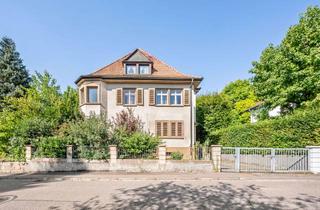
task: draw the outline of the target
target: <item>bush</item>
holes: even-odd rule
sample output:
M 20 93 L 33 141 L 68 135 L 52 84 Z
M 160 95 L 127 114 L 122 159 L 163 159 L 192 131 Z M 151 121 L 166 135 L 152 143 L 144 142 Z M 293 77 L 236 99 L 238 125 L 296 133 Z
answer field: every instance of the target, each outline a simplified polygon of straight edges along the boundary
M 73 144 L 76 148 L 76 152 L 79 158 L 94 159 L 104 159 L 108 158 L 109 150 L 109 145 L 114 144 L 113 140 L 114 140 L 110 134 L 110 124 L 106 120 L 105 115 L 97 116 L 93 116 L 95 115 L 89 117 L 82 120 L 75 121 L 63 126 L 64 131 L 59 131 L 64 134 L 67 138 L 69 144 Z
M 220 144 L 224 146 L 258 147 L 278 147 L 282 148 L 297 147 L 304 147 L 310 145 L 320 145 L 320 109 L 298 110 L 293 113 L 294 114 L 269 120 L 261 121 L 253 124 L 234 126 L 214 132 L 210 132 L 210 139 L 212 144 Z
M 122 140 L 120 142 L 119 148 L 123 156 L 134 157 L 147 157 L 151 158 L 152 155 L 154 155 L 157 148 L 160 143 L 160 139 L 148 133 L 142 132 L 136 132 L 132 134 L 130 134 L 125 136 L 125 135 L 122 136 Z
M 174 160 L 182 160 L 183 158 L 183 154 L 180 152 L 172 152 L 171 154 L 171 158 Z
M 34 157 L 56 158 L 65 158 L 66 156 L 66 151 L 67 143 L 66 139 L 60 137 L 54 136 L 52 137 L 42 137 L 38 139 L 34 139 L 32 142 L 32 146 L 34 147 L 35 151 L 33 154 Z

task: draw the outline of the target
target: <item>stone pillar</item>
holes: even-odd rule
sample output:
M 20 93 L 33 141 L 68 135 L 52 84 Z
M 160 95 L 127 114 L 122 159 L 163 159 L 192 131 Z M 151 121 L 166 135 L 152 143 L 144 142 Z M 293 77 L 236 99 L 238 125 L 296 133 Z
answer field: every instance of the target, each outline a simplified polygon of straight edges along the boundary
M 26 160 L 27 162 L 31 160 L 32 156 L 32 146 L 30 145 L 26 145 Z
M 165 145 L 161 145 L 160 147 L 159 145 L 158 151 L 159 155 L 158 153 L 159 157 L 159 164 L 165 164 L 166 162 L 166 149 Z
M 213 168 L 214 171 L 219 172 L 221 171 L 221 145 L 212 145 L 211 148 L 211 153 Z
M 68 163 L 72 163 L 73 149 L 73 145 L 67 145 L 66 155 L 67 161 Z
M 316 174 L 320 173 L 320 146 L 308 146 L 306 147 L 308 150 L 308 164 L 309 171 Z
M 113 164 L 117 162 L 117 146 L 115 145 L 109 145 L 110 159 L 110 163 Z

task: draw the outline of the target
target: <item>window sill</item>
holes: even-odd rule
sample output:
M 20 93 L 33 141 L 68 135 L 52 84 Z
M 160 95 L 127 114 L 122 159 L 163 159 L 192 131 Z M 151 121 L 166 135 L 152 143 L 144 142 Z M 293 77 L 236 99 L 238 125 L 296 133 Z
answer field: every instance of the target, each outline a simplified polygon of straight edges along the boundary
M 97 102 L 98 103 L 85 103 L 78 105 L 81 107 L 85 105 L 99 105 L 103 107 L 104 107 L 101 103 Z
M 184 137 L 158 137 L 161 139 L 175 139 L 184 140 Z
M 154 106 L 159 107 L 184 107 L 184 105 L 168 105 L 170 104 L 166 105 L 157 105 L 157 104 Z

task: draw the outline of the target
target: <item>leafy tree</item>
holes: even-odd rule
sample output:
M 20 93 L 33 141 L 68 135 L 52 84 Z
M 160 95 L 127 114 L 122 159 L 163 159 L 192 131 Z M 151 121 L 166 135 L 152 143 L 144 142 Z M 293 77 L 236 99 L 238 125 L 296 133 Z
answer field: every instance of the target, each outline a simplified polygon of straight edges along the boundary
M 197 137 L 198 141 L 202 142 L 206 140 L 207 134 L 209 132 L 212 130 L 216 130 L 227 127 L 232 124 L 236 123 L 236 113 L 234 112 L 232 102 L 223 94 L 214 93 L 210 93 L 206 95 L 202 95 L 197 98 L 197 110 L 196 114 L 197 120 Z
M 254 92 L 254 87 L 250 84 L 249 80 L 237 80 L 233 82 L 232 82 L 225 86 L 225 87 L 222 92 L 225 96 L 229 98 L 233 104 L 233 108 L 238 116 L 238 119 L 239 123 L 246 123 L 250 122 L 250 114 L 247 110 L 251 107 L 255 105 L 257 102 L 257 98 Z
M 19 54 L 16 50 L 16 46 L 12 39 L 5 37 L 4 36 L 0 42 L 0 101 L 7 96 L 13 96 L 17 95 L 22 92 L 21 86 L 27 87 L 30 81 L 30 78 L 28 72 L 23 64 L 23 62 Z
M 29 88 L 25 88 L 25 94 L 20 97 L 6 97 L 4 100 L 7 105 L 0 113 L 0 153 L 13 153 L 14 158 L 20 158 L 21 154 L 20 148 L 36 139 L 43 137 L 48 137 L 54 135 L 60 124 L 69 120 L 75 119 L 75 117 L 81 115 L 75 111 L 78 109 L 78 98 L 75 91 L 69 88 L 64 94 L 61 95 L 60 88 L 56 83 L 56 81 L 47 71 L 42 74 L 37 73 L 32 77 L 32 81 Z M 66 99 L 68 95 L 70 98 Z
M 263 51 L 259 61 L 253 62 L 253 68 L 249 71 L 254 74 L 252 80 L 258 97 L 263 100 L 268 107 L 275 107 L 281 105 L 283 113 L 289 111 L 296 107 L 302 106 L 304 102 L 315 99 L 320 91 L 320 7 L 309 7 L 305 13 L 301 17 L 298 24 L 290 27 L 285 37 L 279 46 L 270 45 Z

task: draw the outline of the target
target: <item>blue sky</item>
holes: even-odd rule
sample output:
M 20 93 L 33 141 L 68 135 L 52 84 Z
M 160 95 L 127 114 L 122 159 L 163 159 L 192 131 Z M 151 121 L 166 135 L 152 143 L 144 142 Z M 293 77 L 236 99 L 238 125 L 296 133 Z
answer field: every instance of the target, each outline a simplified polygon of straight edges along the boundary
M 250 78 L 248 71 L 251 67 L 251 62 L 258 59 L 261 52 L 269 43 L 278 44 L 284 36 L 289 26 L 297 23 L 299 16 L 308 6 L 319 4 L 319 1 L 286 0 L 250 1 L 203 1 L 162 0 L 134 1 L 79 1 L 23 1 L 1 0 L 0 36 L 8 36 L 16 42 L 17 48 L 30 72 L 47 70 L 56 78 L 63 89 L 68 85 L 75 86 L 74 82 L 79 75 L 89 73 L 111 62 L 136 48 L 142 48 L 181 71 L 185 73 L 203 76 L 202 93 L 209 91 L 219 91 L 229 82 L 237 79 Z

